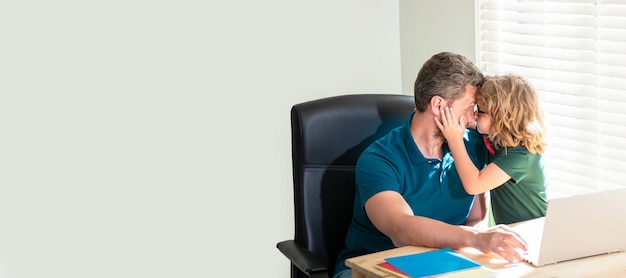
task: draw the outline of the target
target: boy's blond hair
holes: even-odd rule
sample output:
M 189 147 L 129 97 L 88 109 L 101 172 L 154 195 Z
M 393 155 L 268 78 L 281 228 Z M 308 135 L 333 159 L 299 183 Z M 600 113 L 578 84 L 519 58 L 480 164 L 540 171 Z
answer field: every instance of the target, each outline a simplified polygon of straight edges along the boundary
M 524 78 L 520 76 L 508 74 L 499 76 L 489 76 L 485 77 L 484 82 L 476 96 L 476 101 L 478 105 L 491 119 L 491 131 L 488 138 L 493 142 L 496 148 L 502 148 L 524 146 L 529 152 L 534 153 L 542 154 L 546 148 L 543 114 L 538 96 L 532 85 Z

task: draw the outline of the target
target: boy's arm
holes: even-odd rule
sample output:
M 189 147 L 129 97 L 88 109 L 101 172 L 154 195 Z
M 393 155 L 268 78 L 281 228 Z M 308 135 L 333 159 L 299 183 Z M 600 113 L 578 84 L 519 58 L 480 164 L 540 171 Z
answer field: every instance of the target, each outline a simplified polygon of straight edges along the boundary
M 456 168 L 465 189 L 468 194 L 480 194 L 497 187 L 508 181 L 511 177 L 495 164 L 493 163 L 488 164 L 484 169 L 480 170 L 473 164 L 465 147 L 463 139 L 466 123 L 464 116 L 461 116 L 457 121 L 454 111 L 448 108 L 444 108 L 440 114 L 441 120 L 434 118 L 437 124 L 447 141 L 455 161 Z

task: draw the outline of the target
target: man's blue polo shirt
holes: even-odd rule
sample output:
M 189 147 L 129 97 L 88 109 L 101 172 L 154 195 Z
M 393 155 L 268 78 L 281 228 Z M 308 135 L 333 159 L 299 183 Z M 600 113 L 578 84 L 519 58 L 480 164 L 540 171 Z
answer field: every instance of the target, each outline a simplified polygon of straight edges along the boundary
M 410 131 L 411 114 L 405 124 L 393 130 L 388 134 L 376 141 L 363 152 L 358 160 L 356 168 L 356 193 L 354 201 L 353 218 L 348 230 L 345 246 L 338 259 L 335 272 L 347 269 L 343 261 L 348 258 L 379 251 L 394 248 L 392 241 L 375 227 L 367 216 L 364 207 L 365 202 L 374 195 L 380 192 L 389 190 L 399 192 L 411 207 L 415 215 L 427 217 L 455 225 L 461 225 L 467 221 L 471 207 L 474 201 L 474 196 L 466 193 L 462 185 L 455 166 L 454 161 L 447 144 L 443 144 L 443 159 L 428 159 L 424 157 L 417 147 Z M 481 136 L 475 131 L 467 130 L 464 137 L 468 152 L 474 163 L 480 168 L 484 166 L 486 155 L 485 147 Z

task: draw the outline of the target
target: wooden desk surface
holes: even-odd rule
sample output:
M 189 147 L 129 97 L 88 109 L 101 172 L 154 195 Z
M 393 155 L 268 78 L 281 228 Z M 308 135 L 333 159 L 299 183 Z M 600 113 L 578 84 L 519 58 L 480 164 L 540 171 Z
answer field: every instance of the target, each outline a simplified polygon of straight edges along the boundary
M 601 277 L 626 277 L 626 252 L 621 252 L 595 256 L 573 260 L 552 265 L 548 265 L 540 267 L 535 267 L 526 263 L 522 263 L 510 264 L 496 256 L 484 254 L 476 249 L 468 248 L 457 250 L 463 254 L 479 263 L 485 268 L 493 270 L 498 277 Z M 346 260 L 346 265 L 352 269 L 352 274 L 353 278 L 395 277 L 391 275 L 376 269 L 375 264 L 383 262 L 385 258 L 424 252 L 433 249 L 414 246 L 406 246 L 393 249 L 356 257 Z

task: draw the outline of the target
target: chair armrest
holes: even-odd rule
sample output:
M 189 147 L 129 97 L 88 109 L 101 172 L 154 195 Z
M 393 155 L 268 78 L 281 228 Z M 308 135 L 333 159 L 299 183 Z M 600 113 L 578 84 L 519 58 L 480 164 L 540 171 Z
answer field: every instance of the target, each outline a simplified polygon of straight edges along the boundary
M 278 243 L 276 247 L 290 260 L 292 264 L 305 273 L 310 276 L 317 273 L 324 272 L 328 272 L 328 267 L 314 254 L 305 248 L 299 245 L 293 240 L 287 240 Z

